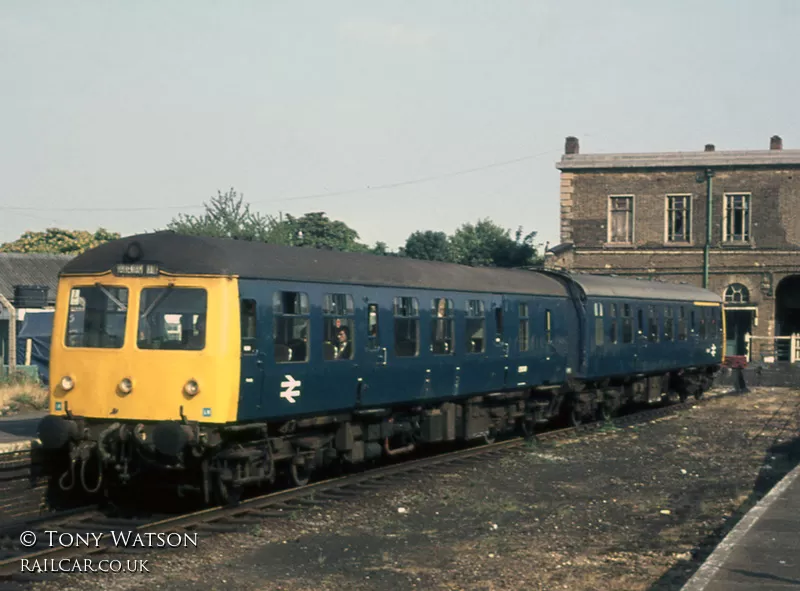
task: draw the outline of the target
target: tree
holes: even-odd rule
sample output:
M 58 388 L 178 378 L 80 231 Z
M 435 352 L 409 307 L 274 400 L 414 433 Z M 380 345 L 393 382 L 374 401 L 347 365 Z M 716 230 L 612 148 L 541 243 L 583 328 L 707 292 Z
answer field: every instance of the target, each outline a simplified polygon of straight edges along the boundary
M 537 232 L 531 232 L 523 237 L 521 226 L 517 231 L 513 239 L 510 235 L 510 230 L 505 230 L 487 218 L 474 224 L 466 223 L 457 230 L 450 239 L 450 243 L 455 261 L 461 264 L 476 266 L 516 267 L 533 266 L 540 262 L 532 242 Z
M 244 203 L 243 198 L 232 188 L 225 194 L 218 191 L 218 196 L 211 198 L 210 203 L 204 204 L 205 212 L 200 216 L 180 214 L 167 225 L 167 229 L 185 235 L 204 236 L 284 244 L 289 244 L 291 239 L 289 228 L 273 217 L 251 212 L 249 204 Z
M 411 234 L 407 239 L 403 250 L 403 254 L 411 258 L 435 261 L 454 262 L 454 254 L 447 236 L 444 231 L 417 231 Z
M 296 218 L 288 214 L 284 223 L 291 236 L 291 244 L 301 246 L 332 250 L 354 252 L 370 252 L 369 247 L 358 242 L 359 236 L 357 232 L 341 221 L 328 219 L 324 212 L 312 212 Z
M 70 230 L 58 228 L 49 228 L 44 231 L 28 231 L 24 233 L 15 241 L 0 245 L 0 252 L 69 254 L 76 255 L 101 244 L 121 237 L 119 233 L 109 231 L 104 228 L 100 228 L 94 232 L 82 230 Z

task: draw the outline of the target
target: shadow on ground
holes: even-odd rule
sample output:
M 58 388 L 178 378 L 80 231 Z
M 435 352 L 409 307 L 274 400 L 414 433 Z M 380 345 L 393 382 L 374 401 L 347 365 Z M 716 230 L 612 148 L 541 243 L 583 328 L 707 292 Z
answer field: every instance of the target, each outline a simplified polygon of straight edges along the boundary
M 692 551 L 692 559 L 679 561 L 650 587 L 648 591 L 675 591 L 681 589 L 695 573 L 714 550 L 720 541 L 737 525 L 744 515 L 762 499 L 781 479 L 800 463 L 800 434 L 791 440 L 771 446 L 766 453 L 752 491 L 748 497 L 725 522 L 725 523 L 703 539 Z

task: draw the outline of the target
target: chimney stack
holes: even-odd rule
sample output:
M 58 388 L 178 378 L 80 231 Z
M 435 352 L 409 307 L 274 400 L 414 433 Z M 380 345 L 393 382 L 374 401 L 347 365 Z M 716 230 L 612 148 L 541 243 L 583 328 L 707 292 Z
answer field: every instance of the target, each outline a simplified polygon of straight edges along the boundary
M 715 147 L 714 144 L 706 144 L 705 147 L 705 152 L 713 152 L 715 151 Z
M 770 150 L 782 150 L 782 139 L 779 135 L 775 135 L 771 137 L 770 142 Z
M 577 138 L 572 136 L 566 137 L 565 150 L 565 154 L 579 154 L 579 142 Z

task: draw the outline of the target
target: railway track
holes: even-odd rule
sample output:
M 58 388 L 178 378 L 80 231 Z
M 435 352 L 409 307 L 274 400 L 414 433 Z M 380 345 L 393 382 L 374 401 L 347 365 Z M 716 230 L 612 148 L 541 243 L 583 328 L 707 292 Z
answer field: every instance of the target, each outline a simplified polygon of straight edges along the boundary
M 113 516 L 95 507 L 88 507 L 41 517 L 37 520 L 22 519 L 15 523 L 0 525 L 0 591 L 17 591 L 27 588 L 30 584 L 57 576 L 60 572 L 22 572 L 22 561 L 27 559 L 27 564 L 51 564 L 50 571 L 56 569 L 60 560 L 84 559 L 125 561 L 152 548 L 115 543 L 111 531 L 131 535 L 133 541 L 136 535 L 195 535 L 197 539 L 219 532 L 236 532 L 247 526 L 254 526 L 271 517 L 289 517 L 296 512 L 340 501 L 356 498 L 365 491 L 385 489 L 401 484 L 405 476 L 425 474 L 435 475 L 465 467 L 509 453 L 525 453 L 525 448 L 532 443 L 572 438 L 599 431 L 610 426 L 619 428 L 649 422 L 731 394 L 732 392 L 665 406 L 660 406 L 618 417 L 607 422 L 597 421 L 577 426 L 541 432 L 530 438 L 519 437 L 416 459 L 412 459 L 358 473 L 332 478 L 297 488 L 292 488 L 250 498 L 232 506 L 215 507 L 179 515 L 148 514 L 137 517 Z M 71 536 L 66 540 L 77 539 L 80 534 L 88 543 L 66 547 L 53 543 L 46 531 L 54 531 Z M 35 545 L 25 548 L 20 541 L 23 532 L 34 532 L 37 541 Z M 102 539 L 90 534 L 102 534 Z

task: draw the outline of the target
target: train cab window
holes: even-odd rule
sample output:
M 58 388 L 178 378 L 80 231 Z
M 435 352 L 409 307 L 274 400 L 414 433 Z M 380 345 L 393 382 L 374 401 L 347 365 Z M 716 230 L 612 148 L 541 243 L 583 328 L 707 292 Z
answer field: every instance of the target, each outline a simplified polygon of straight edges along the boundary
M 355 344 L 354 317 L 354 305 L 352 296 L 348 294 L 340 294 L 324 294 L 322 311 L 324 316 L 323 327 L 323 360 L 349 360 L 353 358 Z
M 545 342 L 550 345 L 553 341 L 552 332 L 551 311 L 546 309 L 545 314 Z
M 128 288 L 98 285 L 96 286 L 85 286 L 73 288 L 70 293 L 69 310 L 65 343 L 66 347 L 111 348 L 122 348 L 124 341 L 128 302 Z
M 273 330 L 274 358 L 277 363 L 298 362 L 307 362 L 309 357 L 309 308 L 308 297 L 305 292 L 275 292 L 273 296 Z
M 651 304 L 648 308 L 648 340 L 652 342 L 659 342 L 659 337 L 658 314 L 656 307 Z
M 609 326 L 608 339 L 610 343 L 615 344 L 618 342 L 618 326 L 617 313 L 618 309 L 617 304 L 610 304 L 609 309 L 609 318 L 610 316 Z
M 435 298 L 432 302 L 432 314 L 433 320 L 431 324 L 431 351 L 436 355 L 448 354 L 452 355 L 454 352 L 454 312 L 452 300 L 445 298 Z
M 242 352 L 248 354 L 255 353 L 256 345 L 256 328 L 257 324 L 256 309 L 257 309 L 255 300 L 249 299 L 242 299 L 240 305 L 241 342 Z
M 528 303 L 519 303 L 518 309 L 519 323 L 518 348 L 520 352 L 528 351 L 529 347 L 529 328 L 528 307 Z
M 684 306 L 679 306 L 678 323 L 678 340 L 687 340 L 687 330 L 685 310 Z
M 379 348 L 379 333 L 378 310 L 378 304 L 370 303 L 367 308 L 368 347 L 373 350 Z
M 419 352 L 419 317 L 418 300 L 414 297 L 394 297 L 395 335 L 395 355 L 399 357 L 410 357 L 417 356 Z
M 485 349 L 485 313 L 484 302 L 481 300 L 470 300 L 467 302 L 466 315 L 466 348 L 468 353 L 482 353 Z
M 148 288 L 142 289 L 140 297 L 137 348 L 142 349 L 183 350 L 201 350 L 205 347 L 206 333 L 207 292 L 203 289 L 168 286 L 170 287 Z
M 672 307 L 668 306 L 664 308 L 664 341 L 674 341 L 674 311 Z
M 595 342 L 596 346 L 602 346 L 604 342 L 604 307 L 603 303 L 594 303 L 595 329 Z
M 632 310 L 630 304 L 623 304 L 622 313 L 622 331 L 623 343 L 633 343 L 633 325 Z

